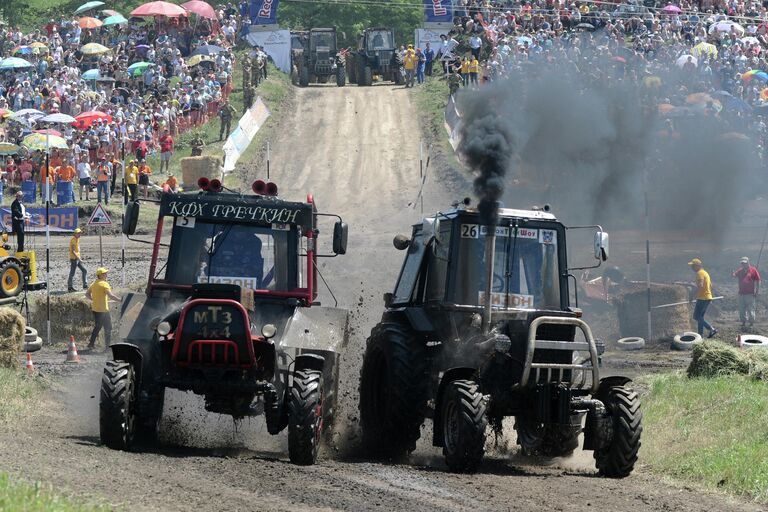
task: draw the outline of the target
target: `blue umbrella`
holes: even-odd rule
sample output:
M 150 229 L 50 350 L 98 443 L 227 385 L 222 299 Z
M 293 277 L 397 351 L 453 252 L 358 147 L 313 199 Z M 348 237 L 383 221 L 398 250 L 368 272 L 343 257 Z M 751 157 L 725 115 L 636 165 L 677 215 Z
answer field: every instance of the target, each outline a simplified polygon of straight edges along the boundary
M 82 75 L 82 78 L 88 80 L 96 80 L 101 77 L 100 72 L 100 70 L 96 68 L 85 71 Z
M 117 15 L 110 16 L 103 20 L 103 22 L 104 26 L 108 26 L 112 25 L 123 24 L 127 23 L 128 21 L 126 18 L 119 14 Z
M 220 46 L 214 45 L 203 45 L 194 50 L 190 55 L 215 55 L 226 50 Z
M 88 10 L 105 5 L 105 3 L 101 1 L 90 1 L 78 7 L 74 14 L 79 14 Z
M 749 113 L 754 109 L 747 102 L 740 98 L 735 97 L 731 96 L 730 97 L 726 96 L 724 99 L 724 106 L 725 110 L 739 112 Z
M 10 57 L 0 60 L 0 70 L 16 69 L 20 69 L 33 67 L 33 65 L 27 61 L 23 59 L 15 57 Z

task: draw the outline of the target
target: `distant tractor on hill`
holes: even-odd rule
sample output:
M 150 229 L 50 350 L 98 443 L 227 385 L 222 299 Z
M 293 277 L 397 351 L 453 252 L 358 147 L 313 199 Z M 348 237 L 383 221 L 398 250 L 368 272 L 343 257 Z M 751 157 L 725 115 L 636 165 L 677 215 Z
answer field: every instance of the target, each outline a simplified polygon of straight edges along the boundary
M 360 86 L 368 86 L 372 85 L 374 75 L 380 75 L 384 81 L 391 81 L 398 85 L 404 84 L 404 78 L 401 71 L 402 63 L 396 48 L 395 42 L 394 31 L 388 28 L 369 28 L 364 30 L 358 39 L 357 49 L 347 56 L 347 66 L 350 83 L 356 83 Z
M 306 87 L 311 83 L 327 83 L 331 77 L 335 77 L 337 86 L 342 87 L 346 84 L 345 58 L 338 50 L 336 28 L 317 28 L 304 32 L 292 32 L 291 46 L 292 68 L 292 81 L 302 87 Z

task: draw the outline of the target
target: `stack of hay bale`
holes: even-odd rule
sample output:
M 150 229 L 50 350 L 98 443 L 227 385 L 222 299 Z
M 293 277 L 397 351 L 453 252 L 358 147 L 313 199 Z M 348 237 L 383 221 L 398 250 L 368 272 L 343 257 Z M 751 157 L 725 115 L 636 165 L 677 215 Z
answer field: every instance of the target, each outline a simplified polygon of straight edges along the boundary
M 89 336 L 93 326 L 93 317 L 89 301 L 81 294 L 67 294 L 69 295 L 51 296 L 51 338 L 56 342 L 67 342 L 71 334 L 80 345 Z M 32 325 L 39 326 L 46 326 L 47 316 L 46 297 L 35 297 L 31 314 Z
M 204 177 L 211 179 L 222 179 L 221 160 L 217 157 L 206 155 L 191 157 L 185 157 L 181 159 L 182 178 L 181 184 L 184 189 L 193 189 L 197 187 L 198 178 Z
M 625 288 L 614 300 L 618 315 L 620 332 L 622 337 L 647 336 L 647 288 L 645 283 L 631 282 Z M 691 330 L 690 320 L 691 314 L 687 303 L 674 306 L 652 309 L 652 340 L 645 341 L 670 341 L 675 335 Z M 685 286 L 651 283 L 651 306 L 687 302 L 689 298 L 688 290 Z
M 23 317 L 16 310 L 4 307 L 0 307 L 0 367 L 15 368 L 19 368 L 19 357 L 24 343 L 25 327 L 25 322 Z
M 688 377 L 714 377 L 732 375 L 748 375 L 755 379 L 768 380 L 768 350 L 740 350 L 724 343 L 712 340 L 707 340 L 694 346 L 692 353 L 692 360 L 687 370 Z

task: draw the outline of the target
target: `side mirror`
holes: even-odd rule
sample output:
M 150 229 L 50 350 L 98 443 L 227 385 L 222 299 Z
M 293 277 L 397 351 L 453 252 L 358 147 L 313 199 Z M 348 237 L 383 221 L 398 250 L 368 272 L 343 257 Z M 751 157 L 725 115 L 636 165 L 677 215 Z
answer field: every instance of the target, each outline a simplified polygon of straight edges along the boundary
M 126 206 L 122 227 L 122 233 L 126 235 L 132 235 L 135 233 L 139 217 L 140 209 L 140 205 L 138 201 L 130 201 Z
M 393 242 L 394 247 L 398 250 L 403 250 L 407 249 L 410 245 L 411 240 L 406 236 L 402 234 L 399 234 L 394 237 Z
M 333 239 L 333 250 L 334 254 L 341 255 L 346 254 L 347 243 L 348 237 L 348 225 L 342 221 L 337 221 L 334 226 Z
M 601 231 L 595 232 L 594 243 L 594 255 L 596 260 L 603 261 L 607 261 L 609 254 L 609 236 L 607 232 Z

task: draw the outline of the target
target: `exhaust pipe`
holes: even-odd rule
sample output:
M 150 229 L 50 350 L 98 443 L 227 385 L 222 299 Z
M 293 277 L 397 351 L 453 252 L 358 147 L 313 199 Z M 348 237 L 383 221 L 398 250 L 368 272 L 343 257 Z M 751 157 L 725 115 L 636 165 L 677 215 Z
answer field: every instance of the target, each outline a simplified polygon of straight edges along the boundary
M 492 303 L 491 299 L 493 282 L 495 258 L 495 247 L 496 233 L 495 224 L 488 225 L 487 228 L 485 251 L 486 259 L 486 286 L 484 292 L 484 307 L 482 323 L 482 330 L 483 334 L 488 335 L 490 330 L 492 311 Z

